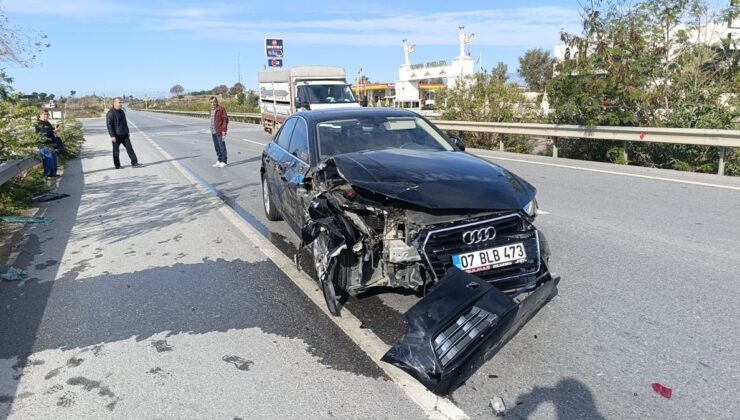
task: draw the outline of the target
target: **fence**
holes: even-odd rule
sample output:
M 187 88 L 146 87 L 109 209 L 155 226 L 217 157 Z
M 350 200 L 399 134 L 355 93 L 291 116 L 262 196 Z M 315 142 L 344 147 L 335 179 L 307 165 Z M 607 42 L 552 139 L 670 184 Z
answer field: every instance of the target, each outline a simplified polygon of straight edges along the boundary
M 260 124 L 261 114 L 257 113 L 229 113 L 228 115 L 230 120 L 234 121 L 258 124 Z M 206 111 L 180 111 L 170 110 L 148 109 L 145 111 L 171 114 L 201 118 L 208 118 L 210 114 Z
M 29 159 L 15 160 L 0 163 L 0 185 L 4 185 L 8 181 L 17 175 L 41 163 L 35 159 L 27 158 Z
M 590 127 L 574 125 L 475 122 L 465 121 L 431 120 L 442 130 L 549 137 L 553 139 L 553 157 L 558 157 L 558 139 L 563 138 L 603 140 L 620 140 L 625 142 L 624 152 L 626 160 L 626 142 L 682 144 L 719 147 L 719 154 L 718 175 L 724 175 L 727 152 L 731 148 L 740 148 L 740 130 L 699 129 L 637 127 L 623 127 L 601 126 Z M 252 122 L 259 123 L 260 114 L 229 114 L 229 117 L 237 121 Z M 190 116 L 207 117 L 210 113 L 195 111 L 171 111 L 157 110 L 155 111 Z M 503 142 L 499 142 L 499 147 L 503 152 Z

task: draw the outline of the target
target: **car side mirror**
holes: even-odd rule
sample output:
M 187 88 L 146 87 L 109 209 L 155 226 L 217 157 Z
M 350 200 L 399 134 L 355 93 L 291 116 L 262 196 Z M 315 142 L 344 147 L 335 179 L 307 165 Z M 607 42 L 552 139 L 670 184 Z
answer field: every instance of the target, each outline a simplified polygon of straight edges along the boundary
M 464 151 L 465 149 L 465 145 L 463 141 L 459 138 L 455 136 L 450 136 L 449 138 L 453 146 L 460 150 L 460 151 Z
M 297 189 L 299 193 L 307 194 L 312 188 L 312 178 L 309 176 L 303 176 L 297 186 Z

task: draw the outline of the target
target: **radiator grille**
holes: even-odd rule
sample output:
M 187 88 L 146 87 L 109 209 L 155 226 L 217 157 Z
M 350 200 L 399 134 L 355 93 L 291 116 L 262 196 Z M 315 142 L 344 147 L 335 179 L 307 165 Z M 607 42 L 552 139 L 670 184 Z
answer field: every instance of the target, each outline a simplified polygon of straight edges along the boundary
M 534 274 L 539 271 L 540 263 L 540 256 L 539 243 L 536 230 L 525 228 L 525 223 L 517 213 L 508 216 L 471 223 L 462 223 L 456 226 L 422 232 L 419 237 L 424 239 L 421 250 L 436 279 L 441 279 L 453 264 L 452 259 L 453 255 L 516 243 L 523 243 L 527 256 L 526 262 L 475 273 L 476 276 L 485 280 L 492 281 Z M 490 226 L 496 229 L 496 237 L 492 240 L 467 246 L 462 240 L 462 233 L 468 230 L 485 228 Z

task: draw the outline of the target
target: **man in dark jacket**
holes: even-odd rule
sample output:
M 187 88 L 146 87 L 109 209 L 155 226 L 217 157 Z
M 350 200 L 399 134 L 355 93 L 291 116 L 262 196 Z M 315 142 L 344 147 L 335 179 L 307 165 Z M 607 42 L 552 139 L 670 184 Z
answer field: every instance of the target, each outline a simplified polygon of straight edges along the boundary
M 144 166 L 138 160 L 130 141 L 129 134 L 129 130 L 125 114 L 122 108 L 122 103 L 120 98 L 115 98 L 113 102 L 113 106 L 108 112 L 106 116 L 107 127 L 113 146 L 113 156 L 114 164 L 116 169 L 121 169 L 119 154 L 120 145 L 123 144 L 131 161 L 131 167 L 138 168 Z
M 225 143 L 225 137 L 227 133 L 227 127 L 229 122 L 227 112 L 223 107 L 219 105 L 217 98 L 215 96 L 211 96 L 209 100 L 211 105 L 210 118 L 210 127 L 215 150 L 217 155 L 218 161 L 211 166 L 221 168 L 227 166 L 227 151 Z

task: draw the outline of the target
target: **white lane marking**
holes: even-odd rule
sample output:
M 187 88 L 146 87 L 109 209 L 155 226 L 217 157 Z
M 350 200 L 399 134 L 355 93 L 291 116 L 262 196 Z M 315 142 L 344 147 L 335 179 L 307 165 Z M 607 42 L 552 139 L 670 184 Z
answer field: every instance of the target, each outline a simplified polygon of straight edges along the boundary
M 296 285 L 301 289 L 306 296 L 362 350 L 374 361 L 397 386 L 432 419 L 467 419 L 468 417 L 460 408 L 448 399 L 436 395 L 429 391 L 415 379 L 400 369 L 380 360 L 389 348 L 379 337 L 366 328 L 361 328 L 361 321 L 344 308 L 338 318 L 329 313 L 323 295 L 315 281 L 304 272 L 297 269 L 293 261 L 254 228 L 241 218 L 235 210 L 213 195 L 176 160 L 133 123 L 130 124 L 197 189 L 203 193 L 214 206 Z
M 539 214 L 548 215 L 552 213 L 539 209 L 537 209 L 537 214 Z
M 265 146 L 266 144 L 267 143 L 263 143 L 247 139 L 241 139 L 244 141 L 260 145 Z
M 522 159 L 507 158 L 489 155 L 479 154 L 477 156 L 494 159 L 526 163 L 548 166 L 571 169 L 585 171 L 632 177 L 671 182 L 710 187 L 740 191 L 740 187 L 708 183 L 675 179 L 653 176 L 627 173 L 615 171 L 604 170 L 575 166 L 551 163 L 531 161 Z

